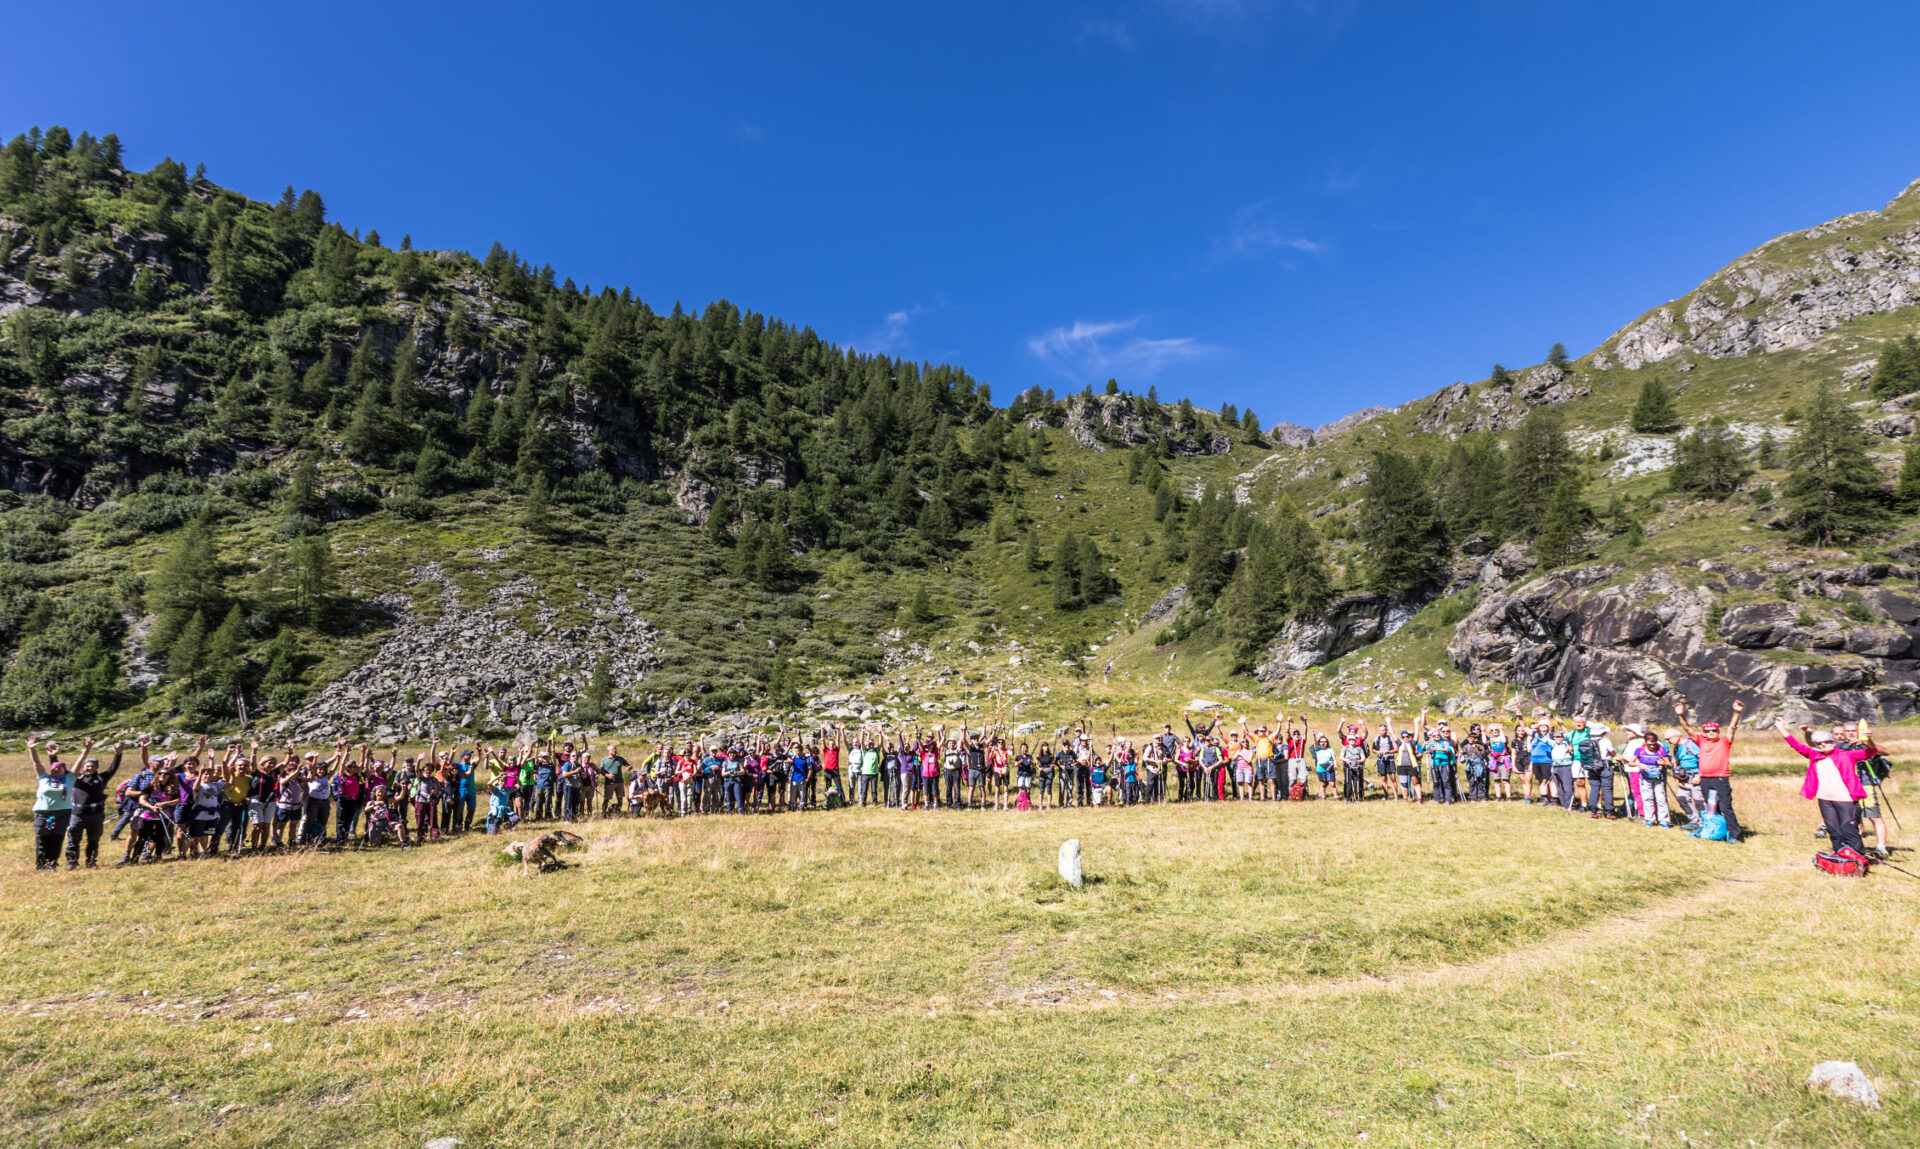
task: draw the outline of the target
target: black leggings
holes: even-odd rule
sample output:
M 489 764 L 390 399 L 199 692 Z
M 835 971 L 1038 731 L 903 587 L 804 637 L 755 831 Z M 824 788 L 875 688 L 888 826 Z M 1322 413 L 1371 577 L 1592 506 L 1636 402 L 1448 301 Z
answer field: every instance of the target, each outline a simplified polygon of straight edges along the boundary
M 1852 801 L 1845 802 L 1820 800 L 1818 806 L 1833 849 L 1836 853 L 1844 847 L 1849 847 L 1864 855 L 1865 849 L 1859 831 L 1859 803 Z
M 65 837 L 71 817 L 72 810 L 34 812 L 35 836 L 35 860 L 37 869 L 55 867 L 59 860 L 62 842 Z

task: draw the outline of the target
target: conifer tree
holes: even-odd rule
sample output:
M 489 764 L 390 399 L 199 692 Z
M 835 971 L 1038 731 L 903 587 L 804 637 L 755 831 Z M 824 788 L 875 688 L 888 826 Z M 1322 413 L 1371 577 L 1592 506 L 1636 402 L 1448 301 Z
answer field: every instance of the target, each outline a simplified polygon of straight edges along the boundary
M 1025 533 L 1023 548 L 1023 568 L 1030 572 L 1036 572 L 1041 569 L 1042 563 L 1041 554 L 1037 532 L 1030 526 Z
M 1556 369 L 1565 370 L 1569 364 L 1569 354 L 1564 344 L 1556 341 L 1550 349 L 1546 358 L 1546 363 Z
M 1546 512 L 1546 499 L 1542 492 L 1553 492 L 1573 458 L 1560 412 L 1547 408 L 1534 408 L 1515 430 L 1508 448 L 1501 509 L 1502 526 L 1508 535 L 1525 535 L 1536 527 Z
M 1187 542 L 1187 561 L 1186 586 L 1195 603 L 1204 606 L 1210 605 L 1227 584 L 1231 573 L 1231 559 L 1227 542 L 1226 522 L 1229 511 L 1225 497 L 1216 491 L 1211 491 L 1195 510 L 1193 527 Z
M 1563 566 L 1575 556 L 1575 549 L 1582 535 L 1593 522 L 1592 512 L 1581 496 L 1581 485 L 1577 476 L 1567 473 L 1562 476 L 1554 487 L 1532 547 L 1535 556 L 1547 568 Z
M 195 519 L 186 525 L 174 538 L 146 589 L 146 603 L 157 619 L 149 638 L 149 650 L 167 652 L 191 616 L 218 613 L 225 604 L 219 589 L 221 572 L 211 525 L 205 519 Z
M 1718 499 L 1732 493 L 1753 472 L 1741 445 L 1723 418 L 1714 416 L 1676 442 L 1676 462 L 1668 475 L 1673 488 Z
M 1633 430 L 1640 433 L 1667 433 L 1678 429 L 1681 424 L 1672 394 L 1661 380 L 1651 376 L 1643 384 L 1630 416 L 1630 424 Z
M 329 598 L 336 586 L 331 546 L 325 536 L 315 534 L 296 539 L 290 544 L 288 553 L 294 605 L 304 616 L 309 625 L 318 628 L 326 623 L 330 603 Z
M 549 481 L 543 470 L 536 474 L 530 484 L 520 515 L 520 525 L 527 530 L 536 534 L 543 534 L 551 530 L 551 497 Z M 709 519 L 710 524 L 720 509 L 716 506 Z M 725 533 L 723 520 L 719 533 Z
M 1920 510 L 1920 438 L 1910 438 L 1904 447 L 1901 465 L 1893 495 L 1894 506 L 1900 511 L 1909 514 Z
M 1888 340 L 1877 362 L 1870 380 L 1870 388 L 1873 395 L 1879 398 L 1891 398 L 1920 390 L 1920 339 L 1911 333 L 1903 337 Z
M 1081 550 L 1073 533 L 1063 533 L 1057 542 L 1052 565 L 1052 604 L 1055 609 L 1070 610 L 1078 609 L 1082 604 L 1080 596 L 1080 564 Z
M 574 715 L 575 721 L 584 725 L 592 725 L 604 722 L 612 706 L 614 688 L 611 658 L 608 652 L 602 651 L 593 666 L 587 687 L 575 709 Z
M 212 684 L 222 691 L 231 693 L 242 686 L 245 670 L 242 657 L 245 645 L 245 617 L 241 607 L 237 602 L 229 610 L 224 620 L 206 641 L 202 663 Z
M 938 618 L 925 585 L 921 585 L 917 587 L 909 606 L 909 620 L 916 624 L 926 624 L 934 621 Z
M 1791 472 L 1782 488 L 1789 519 L 1807 541 L 1829 544 L 1870 532 L 1882 522 L 1884 493 L 1878 472 L 1864 445 L 1865 433 L 1856 412 L 1822 380 L 1786 453 Z
M 184 624 L 170 645 L 168 664 L 168 675 L 171 679 L 197 685 L 197 676 L 203 664 L 207 636 L 204 615 L 196 610 Z
M 1390 449 L 1376 449 L 1369 463 L 1364 497 L 1360 509 L 1358 528 L 1367 553 L 1365 582 L 1370 590 L 1391 595 L 1405 594 L 1431 581 L 1447 553 L 1444 532 L 1430 494 L 1414 461 Z

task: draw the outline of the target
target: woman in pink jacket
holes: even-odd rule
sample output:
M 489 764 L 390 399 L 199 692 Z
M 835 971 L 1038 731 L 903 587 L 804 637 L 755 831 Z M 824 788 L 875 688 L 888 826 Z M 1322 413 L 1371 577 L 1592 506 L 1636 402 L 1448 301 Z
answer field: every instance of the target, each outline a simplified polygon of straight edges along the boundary
M 1864 848 L 1859 832 L 1859 803 L 1866 794 L 1856 764 L 1872 754 L 1871 748 L 1844 749 L 1837 747 L 1831 731 L 1803 729 L 1812 745 L 1803 744 L 1790 734 L 1784 719 L 1776 719 L 1776 727 L 1788 745 L 1810 761 L 1801 792 L 1804 798 L 1817 801 L 1834 852 L 1845 856 L 1850 848 L 1853 857 L 1864 860 Z M 1862 740 L 1871 743 L 1862 723 Z

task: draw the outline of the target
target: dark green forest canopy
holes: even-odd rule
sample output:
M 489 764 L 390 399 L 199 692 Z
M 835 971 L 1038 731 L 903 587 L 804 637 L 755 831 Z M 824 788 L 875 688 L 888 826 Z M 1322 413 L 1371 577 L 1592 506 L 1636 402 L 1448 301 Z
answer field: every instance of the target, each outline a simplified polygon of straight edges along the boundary
M 876 550 L 909 562 L 983 516 L 1003 461 L 1024 458 L 1027 446 L 982 385 L 962 370 L 837 348 L 808 330 L 718 300 L 696 314 L 657 311 L 625 291 L 584 289 L 496 244 L 483 260 L 461 252 L 421 252 L 330 223 L 320 195 L 288 189 L 276 204 L 252 201 L 166 159 L 145 174 L 122 171 L 118 140 L 54 131 L 16 136 L 0 157 L 0 265 L 20 277 L 31 304 L 10 315 L 1 373 L 8 485 L 86 504 L 171 471 L 210 477 L 280 451 L 316 451 L 419 479 L 420 494 L 497 486 L 525 490 L 538 474 L 593 498 L 622 480 L 697 479 L 729 525 L 753 518 L 784 521 L 802 545 Z

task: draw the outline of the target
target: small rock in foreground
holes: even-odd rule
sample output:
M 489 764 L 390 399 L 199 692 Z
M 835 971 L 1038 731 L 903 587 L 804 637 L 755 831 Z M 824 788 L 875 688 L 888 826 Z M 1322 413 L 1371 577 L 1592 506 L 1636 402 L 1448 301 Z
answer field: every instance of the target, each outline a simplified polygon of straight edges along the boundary
M 1881 1108 L 1877 1091 L 1870 1080 L 1856 1063 L 1827 1060 L 1813 1068 L 1807 1082 L 1808 1088 L 1829 1093 L 1837 1097 L 1862 1104 L 1877 1110 Z

